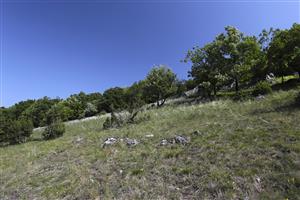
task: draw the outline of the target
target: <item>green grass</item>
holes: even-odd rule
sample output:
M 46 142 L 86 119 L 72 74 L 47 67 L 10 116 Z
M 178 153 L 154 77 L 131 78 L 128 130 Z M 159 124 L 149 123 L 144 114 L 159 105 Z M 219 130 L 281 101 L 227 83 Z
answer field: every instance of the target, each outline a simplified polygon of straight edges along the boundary
M 300 195 L 300 108 L 294 104 L 295 98 L 300 90 L 295 90 L 275 92 L 258 101 L 252 100 L 241 102 L 235 102 L 228 100 L 217 101 L 204 104 L 184 106 L 167 106 L 160 109 L 153 109 L 140 114 L 138 118 L 150 119 L 118 129 L 102 130 L 102 124 L 105 119 L 88 121 L 67 125 L 66 132 L 63 137 L 48 141 L 40 141 L 41 133 L 35 132 L 31 141 L 24 144 L 0 148 L 0 168 L 1 172 L 0 199 L 153 199 L 299 199 Z M 123 144 L 118 144 L 104 149 L 100 147 L 106 138 L 110 136 L 136 138 L 141 142 L 136 147 L 130 148 Z M 184 146 L 179 145 L 159 146 L 161 139 L 172 137 L 177 134 L 191 137 L 191 143 Z M 191 134 L 197 130 L 203 133 L 198 136 Z M 154 138 L 145 138 L 146 134 L 153 134 Z M 84 138 L 79 142 L 75 142 L 78 137 Z

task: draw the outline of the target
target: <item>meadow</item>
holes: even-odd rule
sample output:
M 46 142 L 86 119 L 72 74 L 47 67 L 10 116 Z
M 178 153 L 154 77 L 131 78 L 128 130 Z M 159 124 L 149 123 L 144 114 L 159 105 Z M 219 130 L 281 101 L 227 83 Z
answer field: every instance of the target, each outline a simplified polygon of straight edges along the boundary
M 167 105 L 159 109 L 155 108 L 144 111 L 137 116 L 137 122 L 117 129 L 103 130 L 102 125 L 106 118 L 99 118 L 66 125 L 66 133 L 61 137 L 53 140 L 45 141 L 41 139 L 41 131 L 35 131 L 29 142 L 0 148 L 0 170 L 1 174 L 0 199 L 143 199 L 300 199 L 300 106 L 295 102 L 300 89 L 275 92 L 260 99 L 254 99 L 242 101 L 221 100 L 198 104 Z M 125 143 L 121 142 L 102 148 L 103 143 L 107 137 L 128 138 L 138 139 L 139 144 L 133 147 L 128 147 Z M 191 138 L 187 145 L 176 144 L 160 145 L 161 140 L 171 138 L 180 135 Z M 153 137 L 145 136 L 153 133 Z

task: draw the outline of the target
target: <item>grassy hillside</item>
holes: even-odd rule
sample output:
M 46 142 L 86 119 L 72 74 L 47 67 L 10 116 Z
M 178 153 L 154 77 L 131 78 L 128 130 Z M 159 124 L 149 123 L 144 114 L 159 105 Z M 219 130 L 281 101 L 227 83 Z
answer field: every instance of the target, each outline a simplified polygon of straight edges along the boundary
M 0 168 L 1 172 L 0 199 L 156 199 L 300 199 L 300 108 L 294 104 L 295 98 L 299 91 L 295 90 L 277 92 L 263 99 L 243 102 L 219 101 L 204 104 L 173 107 L 169 106 L 159 109 L 153 109 L 139 115 L 140 123 L 129 125 L 120 129 L 102 130 L 103 119 L 98 119 L 67 125 L 67 131 L 63 137 L 49 141 L 40 141 L 40 132 L 36 131 L 30 142 L 24 144 L 0 148 Z M 138 139 L 141 143 L 131 148 L 122 143 L 105 148 L 101 147 L 105 139 L 112 136 L 122 138 L 128 137 Z M 165 146 L 159 146 L 161 139 L 174 137 L 176 135 L 190 136 L 191 142 L 187 145 L 174 144 Z M 152 139 L 144 136 L 148 134 L 153 134 Z M 198 131 L 197 135 L 192 133 Z

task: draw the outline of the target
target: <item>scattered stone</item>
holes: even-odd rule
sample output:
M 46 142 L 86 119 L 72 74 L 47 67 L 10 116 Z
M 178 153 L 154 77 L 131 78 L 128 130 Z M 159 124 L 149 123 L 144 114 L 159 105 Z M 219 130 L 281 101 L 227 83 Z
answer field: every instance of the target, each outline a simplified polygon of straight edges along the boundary
M 266 79 L 267 82 L 271 84 L 275 83 L 276 81 L 275 82 L 276 78 L 275 75 L 272 73 L 268 74 L 267 74 L 265 79 Z
M 254 185 L 255 189 L 259 192 L 262 192 L 263 188 L 262 187 L 262 182 L 261 178 L 256 176 L 255 178 L 254 176 Z
M 187 145 L 185 144 L 189 143 L 189 139 L 187 137 L 181 136 L 175 136 L 174 141 L 175 139 L 175 143 L 180 144 Z
M 161 140 L 160 145 L 164 146 L 167 145 L 168 145 L 168 141 L 166 139 L 162 139 L 164 140 Z
M 149 134 L 144 136 L 147 138 L 151 138 L 155 136 L 153 134 Z
M 189 143 L 190 142 L 190 138 L 182 136 L 174 136 L 176 137 L 166 140 L 168 139 L 165 139 L 161 140 L 160 145 L 163 146 L 170 144 L 180 144 L 185 145 Z
M 125 140 L 127 145 L 130 147 L 136 146 L 139 142 L 135 139 L 126 138 Z
M 256 98 L 256 100 L 260 100 L 265 99 L 265 96 L 263 95 L 258 95 Z
M 108 145 L 111 145 L 117 142 L 117 139 L 113 137 L 109 138 L 107 138 L 104 142 L 102 146 L 103 148 Z
M 73 144 L 75 144 L 77 146 L 83 143 L 84 139 L 83 137 L 77 137 L 74 141 L 73 139 Z

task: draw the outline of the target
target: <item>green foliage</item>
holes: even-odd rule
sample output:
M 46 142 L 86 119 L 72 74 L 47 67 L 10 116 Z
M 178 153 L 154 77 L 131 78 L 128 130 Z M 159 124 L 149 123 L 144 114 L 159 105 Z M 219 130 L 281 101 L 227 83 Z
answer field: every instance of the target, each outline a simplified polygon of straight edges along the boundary
M 11 119 L 6 115 L 4 110 L 0 110 L 0 144 L 16 144 L 25 142 L 28 137 L 32 134 L 33 126 L 32 122 L 30 120 L 26 119 L 21 119 L 17 120 Z
M 119 128 L 131 122 L 132 120 L 132 113 L 126 112 L 122 112 L 118 113 L 112 112 L 110 117 L 107 118 L 103 124 L 103 129 L 118 128 Z
M 119 110 L 119 111 L 124 109 L 127 107 L 125 99 L 125 89 L 118 87 L 114 87 L 116 88 L 111 88 L 107 90 L 103 93 L 103 100 L 101 103 L 101 107 L 107 112 L 116 111 L 114 110 Z
M 106 129 L 104 130 L 112 128 L 112 122 L 111 117 L 107 117 L 103 124 L 103 129 Z
M 71 118 L 72 112 L 72 111 L 69 107 L 64 104 L 64 102 L 59 102 L 51 107 L 49 111 L 46 113 L 45 122 L 46 125 L 50 125 L 52 122 L 60 120 L 65 121 L 66 121 Z
M 72 112 L 70 113 L 69 118 L 70 120 L 79 119 L 83 118 L 85 113 L 84 112 L 86 104 L 86 97 L 85 93 L 81 92 L 78 94 L 74 94 L 72 95 L 64 101 L 64 105 L 68 107 Z
M 125 95 L 126 108 L 130 113 L 134 112 L 137 108 L 138 110 L 141 106 L 145 104 L 145 99 L 143 95 L 144 90 L 145 86 L 145 81 L 138 81 L 140 82 L 136 82 L 133 84 L 128 88 L 126 88 L 124 97 Z
M 15 119 L 16 120 L 21 118 L 23 112 L 26 110 L 35 103 L 35 100 L 25 100 L 27 101 L 23 101 L 19 102 L 12 106 L 6 109 L 6 111 L 11 119 Z
M 63 135 L 65 131 L 65 127 L 64 123 L 63 123 L 60 121 L 56 121 L 47 126 L 42 134 L 43 138 L 46 140 L 54 139 L 59 137 Z
M 168 68 L 166 66 L 160 65 L 161 66 L 156 66 L 153 68 L 151 70 L 148 74 L 145 81 L 145 87 L 144 94 L 147 102 L 156 102 L 158 106 L 162 106 L 167 98 L 176 93 L 176 75 Z
M 263 53 L 259 44 L 256 38 L 245 36 L 235 28 L 229 26 L 225 28 L 226 32 L 217 36 L 214 41 L 206 45 L 202 48 L 196 47 L 192 51 L 188 51 L 185 61 L 188 62 L 188 61 L 192 62 L 192 68 L 190 74 L 198 84 L 201 84 L 207 86 L 209 82 L 209 87 L 204 87 L 208 96 L 213 91 L 215 96 L 220 88 L 226 84 L 234 82 L 236 91 L 237 92 L 241 83 L 246 83 L 250 81 L 251 77 L 251 70 L 256 67 L 260 67 L 265 63 L 260 61 L 263 55 Z
M 93 116 L 98 113 L 97 107 L 93 104 L 89 102 L 86 104 L 86 107 L 84 111 L 85 118 L 86 117 L 88 117 Z
M 257 83 L 253 89 L 252 95 L 253 94 L 255 96 L 268 94 L 272 92 L 272 89 L 269 83 L 265 81 L 261 81 Z
M 22 113 L 22 116 L 28 119 L 32 120 L 34 127 L 38 127 L 46 125 L 45 121 L 46 115 L 46 113 L 50 110 L 52 106 L 62 100 L 58 99 L 51 99 L 47 97 L 43 97 L 45 98 L 39 99 L 36 101 Z
M 291 74 L 293 72 L 300 72 L 300 49 L 299 45 L 300 43 L 300 24 L 295 23 L 290 30 L 278 30 L 274 35 L 274 37 L 270 45 L 268 52 L 268 61 L 270 69 L 275 73 L 275 75 L 283 77 L 283 76 Z

